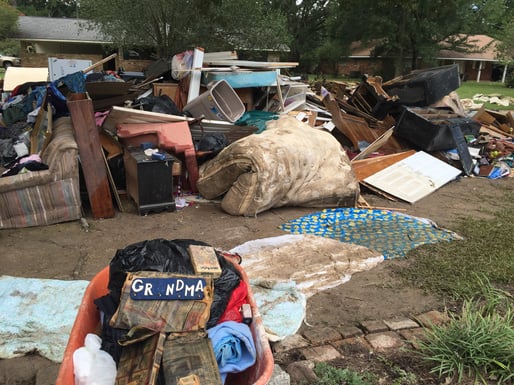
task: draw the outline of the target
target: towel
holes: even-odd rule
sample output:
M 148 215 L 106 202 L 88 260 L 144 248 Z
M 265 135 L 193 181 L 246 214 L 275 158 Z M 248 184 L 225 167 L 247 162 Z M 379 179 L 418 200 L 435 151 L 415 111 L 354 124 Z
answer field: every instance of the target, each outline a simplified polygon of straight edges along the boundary
M 235 373 L 243 371 L 254 364 L 256 360 L 256 351 L 250 328 L 245 324 L 233 321 L 226 321 L 215 326 L 208 330 L 208 335 L 211 341 L 216 359 L 219 369 L 222 382 L 224 384 L 228 373 Z

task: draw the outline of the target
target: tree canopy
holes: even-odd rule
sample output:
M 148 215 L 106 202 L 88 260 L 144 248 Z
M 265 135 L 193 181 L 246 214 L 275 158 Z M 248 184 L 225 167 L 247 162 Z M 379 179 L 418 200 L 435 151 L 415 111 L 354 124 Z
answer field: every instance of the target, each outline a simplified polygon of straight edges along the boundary
M 4 41 L 10 37 L 17 28 L 18 12 L 4 0 L 0 0 L 0 41 Z M 4 54 L 14 54 L 15 52 L 6 52 L 9 51 L 5 48 L 9 48 L 9 44 L 2 44 L 1 46 L 2 50 L 5 50 Z M 13 49 L 8 49 L 10 51 Z
M 160 57 L 166 57 L 199 45 L 210 52 L 224 50 L 254 51 L 275 50 L 281 52 L 283 59 L 300 62 L 299 70 L 306 72 L 316 71 L 321 63 L 326 69 L 329 64 L 335 64 L 347 57 L 351 43 L 359 41 L 374 47 L 373 55 L 391 59 L 391 75 L 397 75 L 415 69 L 421 61 L 424 65 L 434 64 L 441 41 L 449 41 L 452 49 L 467 50 L 463 39 L 455 38 L 464 34 L 487 34 L 501 41 L 502 54 L 507 59 L 511 56 L 514 34 L 511 22 L 514 18 L 514 0 L 209 0 L 139 0 L 130 2 L 123 0 L 12 0 L 8 1 L 28 16 L 79 17 L 91 20 L 91 26 L 98 28 L 120 48 L 153 47 Z M 0 12 L 7 13 L 0 21 L 0 37 L 9 35 L 10 28 L 17 23 L 6 0 L 0 0 Z
M 331 26 L 334 35 L 339 36 L 348 43 L 355 41 L 367 43 L 374 42 L 374 55 L 393 58 L 395 76 L 411 69 L 415 69 L 420 57 L 426 63 L 430 63 L 439 49 L 439 43 L 452 36 L 462 33 L 467 28 L 472 9 L 470 0 L 403 0 L 399 1 L 385 0 L 342 0 L 333 2 L 332 7 L 335 16 Z M 410 57 L 410 63 L 409 68 L 404 68 L 405 57 Z
M 283 47 L 289 43 L 289 34 L 286 27 L 285 18 L 278 12 L 266 7 L 263 1 L 241 0 L 141 0 L 130 2 L 123 0 L 81 0 L 81 15 L 89 19 L 105 34 L 110 36 L 116 44 L 122 47 L 151 46 L 156 47 L 159 56 L 165 57 L 199 45 L 209 51 L 232 49 L 271 49 Z
M 78 0 L 11 0 L 11 4 L 26 15 L 29 16 L 58 17 L 77 17 L 78 7 Z

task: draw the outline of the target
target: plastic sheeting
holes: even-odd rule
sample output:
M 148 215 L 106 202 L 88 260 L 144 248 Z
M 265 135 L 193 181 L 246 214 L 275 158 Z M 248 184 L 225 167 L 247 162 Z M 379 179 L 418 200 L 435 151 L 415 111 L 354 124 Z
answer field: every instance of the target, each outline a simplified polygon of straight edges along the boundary
M 85 290 L 89 282 L 77 280 L 73 281 L 27 278 L 21 278 L 9 276 L 0 276 L 0 332 L 0 359 L 19 357 L 34 351 L 54 362 L 61 362 L 74 321 Z

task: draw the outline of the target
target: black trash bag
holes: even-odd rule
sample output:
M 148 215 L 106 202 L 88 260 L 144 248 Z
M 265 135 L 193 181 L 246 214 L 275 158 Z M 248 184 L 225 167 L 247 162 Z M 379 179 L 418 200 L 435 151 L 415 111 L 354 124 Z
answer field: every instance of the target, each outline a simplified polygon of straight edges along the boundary
M 118 298 L 121 296 L 122 288 L 128 272 L 146 271 L 173 272 L 179 274 L 187 274 L 192 275 L 194 272 L 187 249 L 189 245 L 206 245 L 205 243 L 193 240 L 179 240 L 153 239 L 135 243 L 117 251 L 110 263 L 110 272 L 108 288 L 111 293 Z
M 182 116 L 183 114 L 178 108 L 171 98 L 167 95 L 153 96 L 155 95 L 150 95 L 139 99 L 139 102 L 142 106 L 145 111 Z
M 199 164 L 201 164 L 208 160 L 213 158 L 222 150 L 228 145 L 228 141 L 226 137 L 223 133 L 205 133 L 196 145 L 196 151 L 208 152 L 204 155 L 200 156 L 197 155 L 197 160 Z
M 108 288 L 113 297 L 119 302 L 124 281 L 128 272 L 145 271 L 173 272 L 179 274 L 186 274 L 193 275 L 194 271 L 188 251 L 189 245 L 196 245 L 211 246 L 205 242 L 188 239 L 167 240 L 163 239 L 154 239 L 133 244 L 123 249 L 118 250 L 110 263 L 110 272 Z M 235 287 L 239 285 L 241 278 L 236 268 L 217 251 L 217 256 L 222 272 L 219 278 L 214 280 L 214 294 L 210 318 L 207 325 L 215 325 L 225 310 L 231 294 Z
M 102 297 L 95 299 L 94 303 L 102 315 L 101 333 L 102 339 L 101 348 L 112 356 L 117 366 L 118 365 L 122 351 L 122 346 L 118 344 L 119 340 L 126 336 L 128 330 L 111 327 L 109 323 L 119 304 L 119 298 L 116 298 L 110 293 Z
M 197 145 L 197 151 L 211 151 L 217 153 L 219 152 L 228 145 L 228 142 L 225 135 L 222 133 L 205 133 L 199 141 Z

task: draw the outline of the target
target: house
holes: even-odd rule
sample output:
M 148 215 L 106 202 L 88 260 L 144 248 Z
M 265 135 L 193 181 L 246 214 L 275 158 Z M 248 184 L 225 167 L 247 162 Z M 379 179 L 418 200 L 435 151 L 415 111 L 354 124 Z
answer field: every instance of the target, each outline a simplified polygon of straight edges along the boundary
M 124 52 L 114 46 L 110 37 L 103 35 L 98 29 L 89 29 L 87 25 L 88 21 L 84 19 L 56 18 L 25 16 L 19 16 L 18 21 L 18 32 L 12 37 L 20 42 L 20 56 L 23 67 L 48 67 L 48 57 L 63 59 L 90 60 L 94 63 L 113 53 L 118 54 L 115 60 L 107 63 L 105 69 L 115 70 L 121 67 L 126 71 L 143 71 L 155 60 L 142 60 L 140 56 L 135 54 L 131 55 L 134 51 Z
M 488 81 L 500 81 L 504 82 L 508 70 L 508 66 L 501 63 L 497 56 L 497 41 L 490 37 L 485 35 L 470 35 L 465 39 L 465 43 L 468 47 L 466 52 L 459 50 L 441 49 L 437 57 L 438 65 L 458 64 L 460 73 L 463 80 Z M 350 48 L 351 53 L 348 57 L 346 61 L 338 66 L 338 73 L 346 76 L 355 77 L 359 77 L 363 74 L 386 74 L 391 72 L 392 60 L 386 57 L 372 55 L 373 49 L 378 43 L 378 41 L 365 46 L 360 42 L 353 43 Z M 411 60 L 406 58 L 406 62 Z
M 460 72 L 464 80 L 475 80 L 478 82 L 482 80 L 489 81 L 500 81 L 504 82 L 507 74 L 508 66 L 499 62 L 497 55 L 497 49 L 498 41 L 486 35 L 472 35 L 465 37 L 465 44 L 470 47 L 464 52 L 454 50 L 442 49 L 439 53 L 438 59 L 441 65 L 452 64 L 458 64 Z

